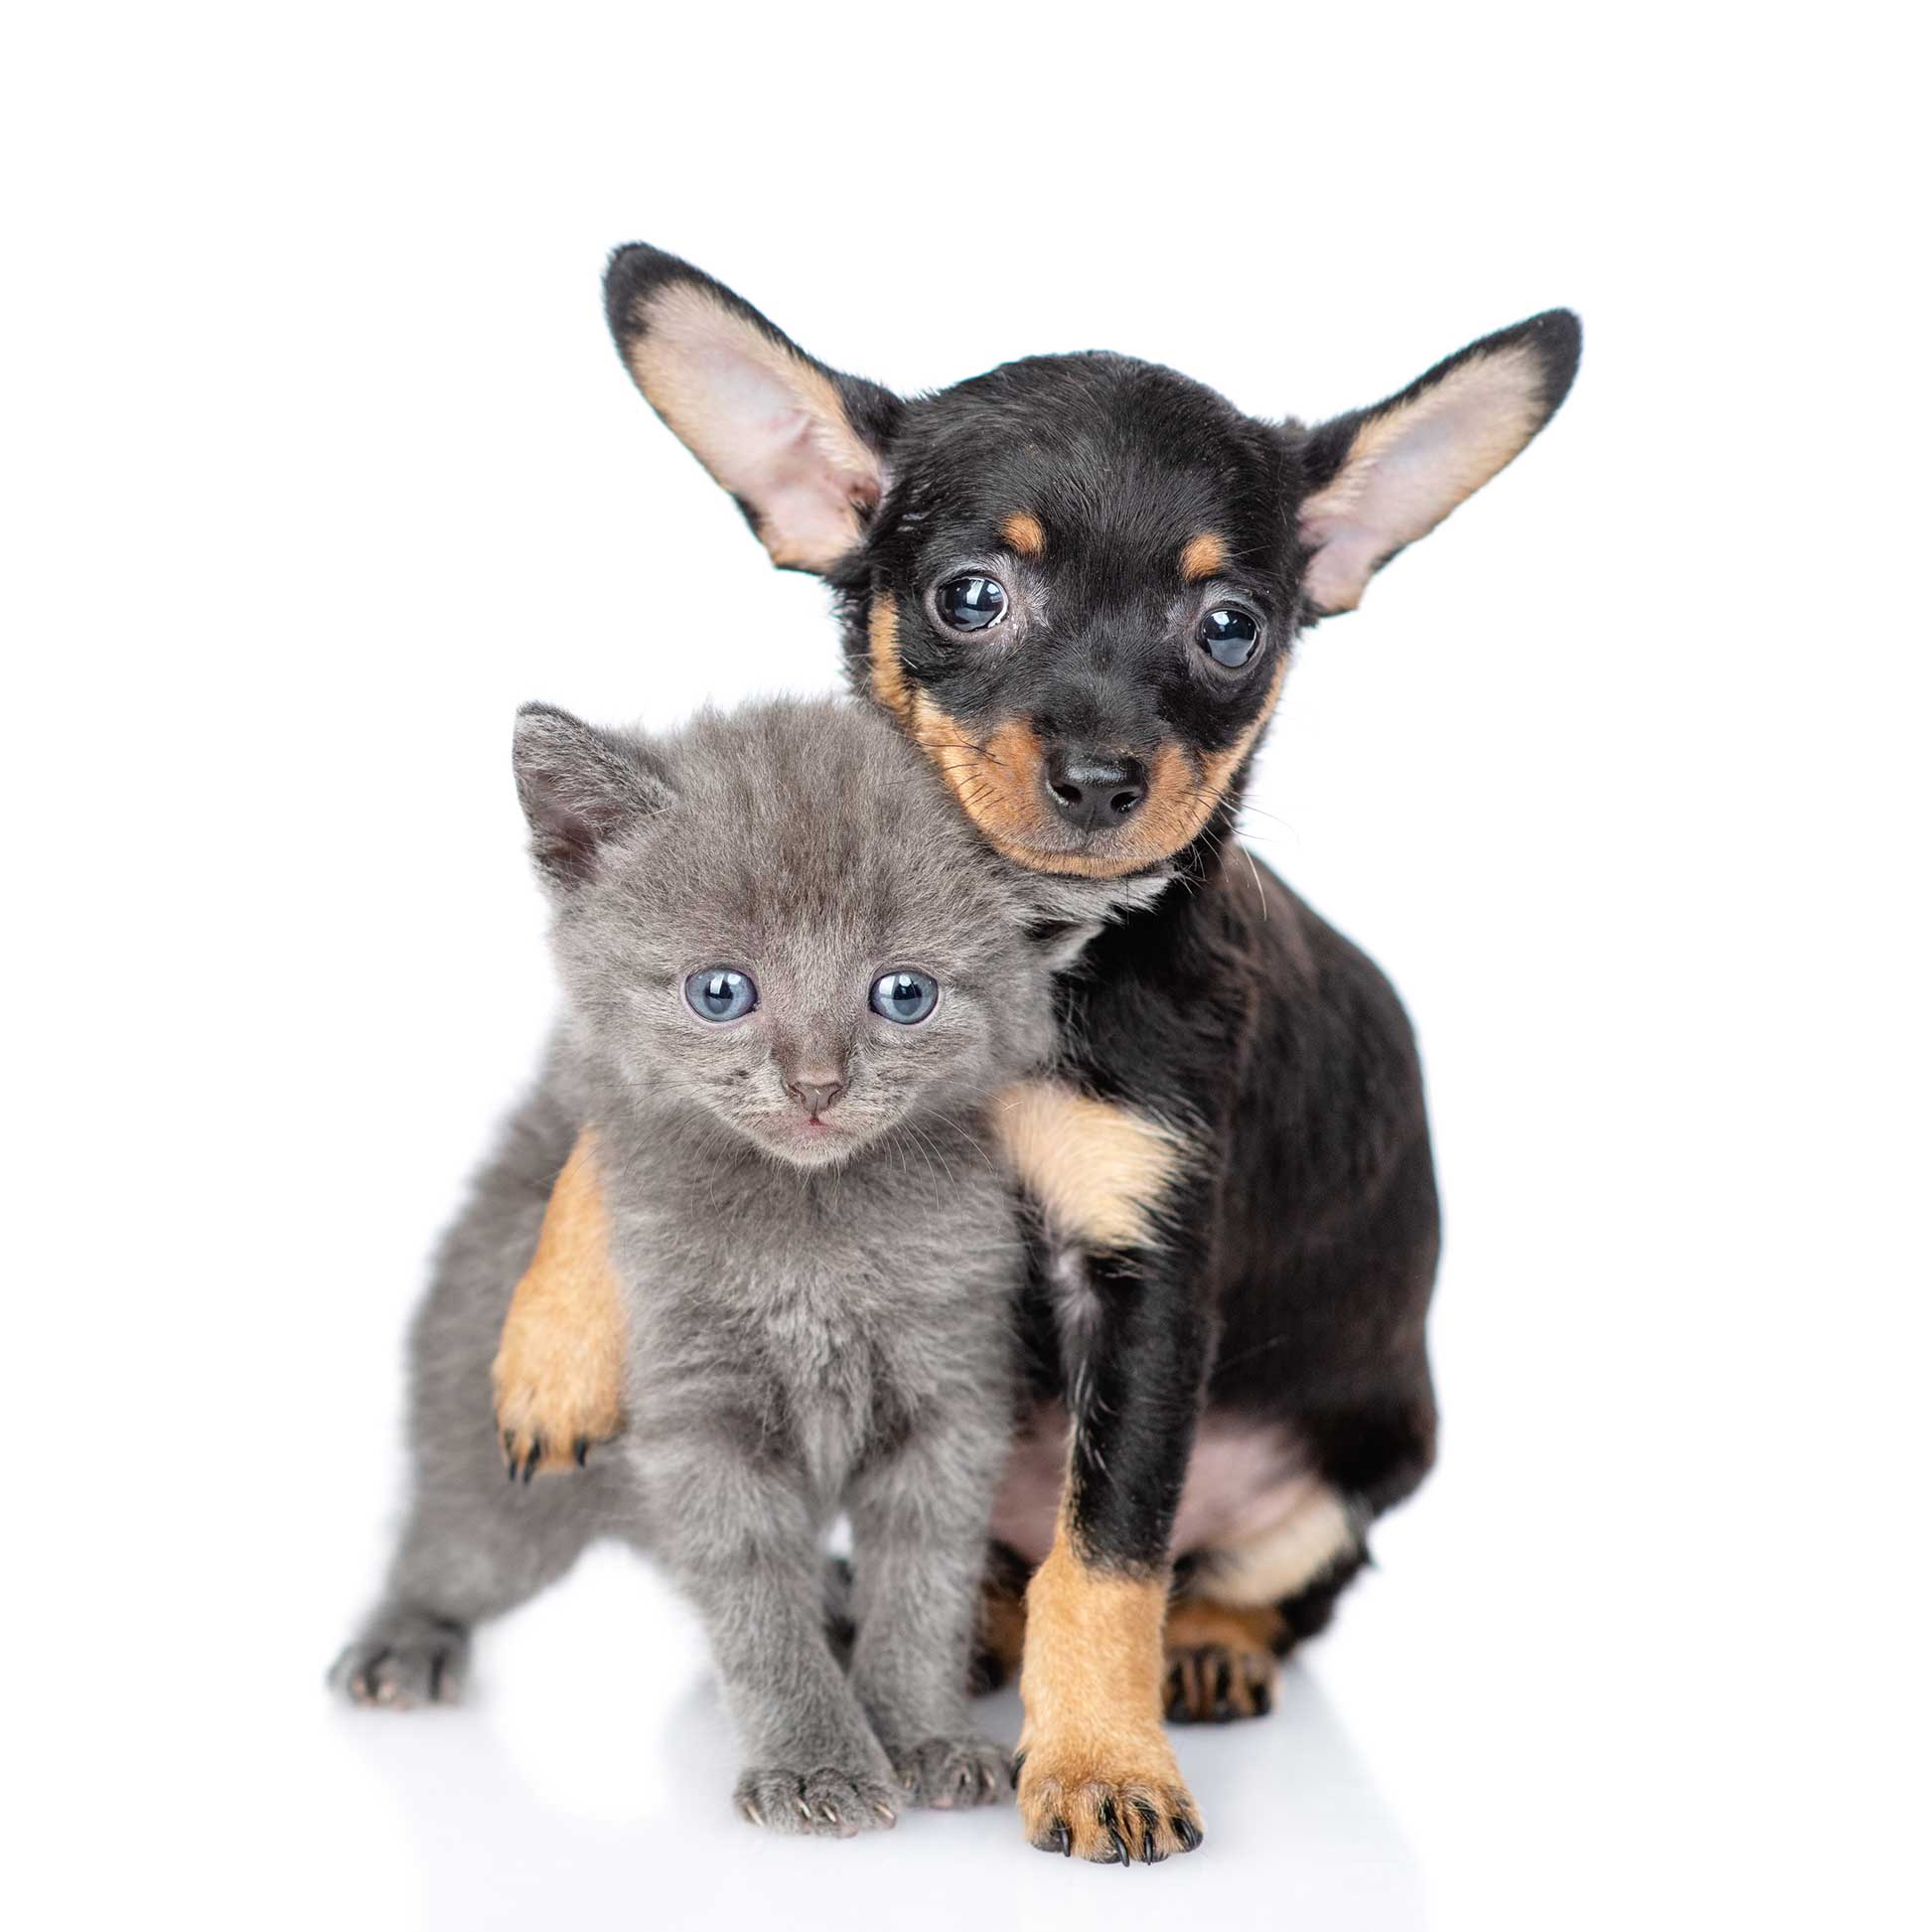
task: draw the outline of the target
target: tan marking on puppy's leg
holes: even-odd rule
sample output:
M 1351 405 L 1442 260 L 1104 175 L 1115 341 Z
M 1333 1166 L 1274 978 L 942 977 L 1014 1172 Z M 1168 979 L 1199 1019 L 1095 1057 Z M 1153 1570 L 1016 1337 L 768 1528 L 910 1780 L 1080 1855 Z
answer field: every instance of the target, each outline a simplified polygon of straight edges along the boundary
M 1057 1081 L 1028 1081 L 1006 1088 L 991 1107 L 994 1131 L 1020 1183 L 1060 1235 L 1101 1249 L 1139 1249 L 1153 1240 L 1174 1179 L 1188 1155 L 1185 1140 L 1171 1128 L 1132 1110 L 1080 1094 Z
M 1228 1721 L 1247 1716 L 1268 1714 L 1276 1704 L 1278 1685 L 1277 1654 L 1289 1635 L 1275 1609 L 1264 1606 L 1238 1608 L 1195 1595 L 1172 1603 L 1166 1617 L 1163 1707 L 1170 1722 Z
M 1029 513 L 1019 512 L 1008 516 L 999 526 L 1002 539 L 1023 557 L 1036 558 L 1043 553 L 1045 545 L 1045 532 L 1039 520 Z
M 1265 1530 L 1209 1545 L 1200 1573 L 1199 1592 L 1217 1603 L 1245 1608 L 1275 1603 L 1298 1592 L 1358 1548 L 1358 1530 L 1340 1494 L 1320 1477 L 1310 1478 L 1306 1493 Z
M 609 1222 L 597 1172 L 595 1132 L 585 1128 L 556 1180 L 532 1262 L 515 1288 L 491 1376 L 500 1441 L 513 1477 L 520 1466 L 526 1482 L 535 1472 L 581 1463 L 589 1446 L 613 1436 L 620 1427 L 626 1322 L 611 1259 Z
M 1100 1862 L 1152 1861 L 1199 1845 L 1204 1831 L 1161 1722 L 1161 1640 L 1167 1584 L 1090 1563 L 1079 1550 L 1064 1504 L 1061 1535 L 1028 1586 L 1026 1645 L 1020 1688 L 1026 1715 L 1020 1743 L 1018 1801 L 1027 1837 L 1035 1846 Z
M 906 726 L 912 726 L 914 695 L 900 663 L 897 607 L 893 596 L 882 592 L 874 598 L 869 619 L 869 689 L 876 700 Z
M 1180 557 L 1181 575 L 1189 583 L 1220 575 L 1229 559 L 1229 549 L 1223 538 L 1216 533 L 1207 531 L 1195 535 L 1183 547 Z

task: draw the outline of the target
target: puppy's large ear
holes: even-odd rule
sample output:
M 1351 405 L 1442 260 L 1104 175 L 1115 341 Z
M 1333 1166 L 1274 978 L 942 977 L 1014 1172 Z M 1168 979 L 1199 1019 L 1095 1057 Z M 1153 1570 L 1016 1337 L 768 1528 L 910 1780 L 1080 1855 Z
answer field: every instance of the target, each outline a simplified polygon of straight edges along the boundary
M 530 828 L 533 859 L 548 883 L 564 888 L 593 878 L 602 846 L 636 819 L 664 808 L 671 796 L 660 772 L 660 761 L 651 747 L 629 734 L 605 732 L 555 707 L 528 703 L 517 712 L 513 749 L 516 791 Z
M 645 244 L 628 244 L 612 256 L 603 283 L 608 322 L 626 364 L 649 402 L 738 505 L 777 565 L 826 574 L 856 547 L 886 485 L 883 454 L 904 409 L 899 398 L 877 384 L 836 372 L 811 359 L 746 302 L 687 263 Z
M 1518 455 L 1560 405 L 1573 379 L 1580 356 L 1581 324 L 1570 311 L 1554 309 L 1481 340 L 1451 356 L 1392 398 L 1313 428 L 1300 443 L 1307 492 L 1300 510 L 1300 534 L 1309 551 L 1303 586 L 1313 614 L 1326 616 L 1356 608 L 1374 572 L 1435 525 Z

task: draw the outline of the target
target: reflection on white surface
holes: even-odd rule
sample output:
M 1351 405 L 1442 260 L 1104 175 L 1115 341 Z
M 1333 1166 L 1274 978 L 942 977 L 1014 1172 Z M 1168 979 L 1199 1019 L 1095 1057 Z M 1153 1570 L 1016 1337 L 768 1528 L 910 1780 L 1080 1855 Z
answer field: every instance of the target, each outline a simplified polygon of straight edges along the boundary
M 584 1607 L 552 1603 L 535 1640 L 547 1664 L 508 1682 L 530 1631 L 497 1631 L 473 1708 L 403 1716 L 337 1710 L 330 1723 L 346 1749 L 338 1773 L 369 1788 L 400 1832 L 378 1864 L 416 1907 L 401 1918 L 447 1932 L 488 1925 L 602 1921 L 605 1901 L 625 1900 L 633 1924 L 838 1926 L 863 1912 L 885 1923 L 1048 1927 L 1157 1923 L 1160 1910 L 1224 1912 L 1226 1923 L 1409 1931 L 1428 1922 L 1412 1850 L 1369 1780 L 1316 1679 L 1301 1666 L 1287 1675 L 1284 1705 L 1271 1721 L 1174 1733 L 1212 1834 L 1199 1854 L 1152 1868 L 1095 1869 L 1030 1851 L 1010 1806 L 966 1814 L 909 1813 L 895 1832 L 844 1843 L 773 1840 L 739 1823 L 728 1808 L 735 1747 L 706 1669 L 678 1674 L 674 1627 L 659 1647 L 671 1664 L 643 1676 L 630 1657 L 568 1677 L 559 1659 L 582 1660 L 560 1623 L 585 1621 Z M 1018 1731 L 1018 1700 L 1005 1692 L 975 1707 L 982 1725 L 1004 1740 Z M 570 1699 L 593 1679 L 596 1722 L 583 1724 Z

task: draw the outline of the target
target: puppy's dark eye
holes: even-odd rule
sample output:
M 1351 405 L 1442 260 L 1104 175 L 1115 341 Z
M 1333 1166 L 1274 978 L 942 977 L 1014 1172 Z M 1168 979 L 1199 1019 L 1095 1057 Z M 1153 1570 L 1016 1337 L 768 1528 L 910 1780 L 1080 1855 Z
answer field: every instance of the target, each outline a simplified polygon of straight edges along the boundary
M 1005 612 L 1007 603 L 1005 590 L 996 580 L 980 574 L 971 574 L 950 579 L 935 592 L 937 610 L 944 622 L 954 631 L 966 633 L 981 631 L 998 622 Z
M 684 995 L 692 1010 L 705 1019 L 716 1022 L 736 1020 L 754 1008 L 758 995 L 754 982 L 745 974 L 733 968 L 710 968 L 695 972 L 685 981 Z
M 1199 623 L 1199 640 L 1206 652 L 1220 665 L 1229 669 L 1243 668 L 1255 653 L 1258 639 L 1258 628 L 1254 619 L 1244 611 L 1229 607 L 1218 607 L 1206 613 Z
M 870 990 L 870 1007 L 879 1015 L 901 1025 L 912 1025 L 924 1020 L 933 1011 L 938 999 L 938 983 L 931 975 L 910 971 L 897 971 L 880 975 Z

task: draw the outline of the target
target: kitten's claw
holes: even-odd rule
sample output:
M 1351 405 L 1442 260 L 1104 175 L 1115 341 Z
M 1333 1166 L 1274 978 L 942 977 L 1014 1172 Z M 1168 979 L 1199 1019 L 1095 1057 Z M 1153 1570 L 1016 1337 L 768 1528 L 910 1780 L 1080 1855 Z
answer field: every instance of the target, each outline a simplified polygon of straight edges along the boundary
M 982 1736 L 962 1736 L 951 1738 L 932 1738 L 892 1752 L 896 1778 L 912 1805 L 936 1809 L 963 1809 L 994 1802 L 1002 1795 L 1009 1774 L 1006 1750 Z
M 349 1703 L 366 1708 L 399 1711 L 434 1703 L 455 1703 L 460 1698 L 463 1668 L 468 1654 L 468 1634 L 464 1626 L 450 1619 L 414 1614 L 397 1616 L 347 1647 L 333 1666 L 329 1680 L 334 1691 Z
M 736 1809 L 747 1822 L 765 1829 L 800 1835 L 845 1838 L 864 1830 L 891 1830 L 898 1816 L 899 1796 L 881 1774 L 851 1774 L 826 1767 L 807 1772 L 755 1767 L 743 1773 L 735 1792 Z

